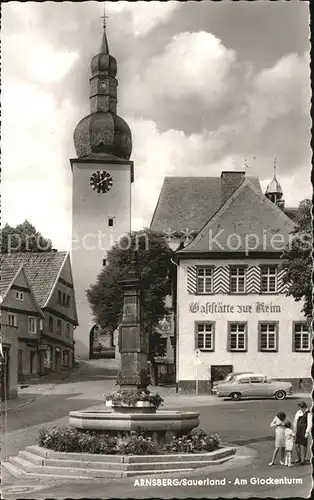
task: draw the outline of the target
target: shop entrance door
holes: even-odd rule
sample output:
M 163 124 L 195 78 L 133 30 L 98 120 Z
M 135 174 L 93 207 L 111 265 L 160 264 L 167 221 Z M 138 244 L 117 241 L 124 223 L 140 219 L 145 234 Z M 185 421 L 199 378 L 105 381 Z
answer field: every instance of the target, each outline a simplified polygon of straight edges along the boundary
M 212 365 L 211 368 L 211 383 L 216 382 L 222 380 L 230 373 L 232 373 L 233 369 L 233 365 Z

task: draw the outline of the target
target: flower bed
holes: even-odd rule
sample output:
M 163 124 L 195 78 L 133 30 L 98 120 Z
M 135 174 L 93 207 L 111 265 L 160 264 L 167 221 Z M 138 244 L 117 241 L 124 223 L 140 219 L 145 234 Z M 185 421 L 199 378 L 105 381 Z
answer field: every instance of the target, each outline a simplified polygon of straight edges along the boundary
M 83 453 L 108 454 L 115 454 L 117 447 L 117 437 L 107 434 L 102 434 L 92 431 L 86 432 L 71 428 L 59 428 L 55 426 L 53 428 L 48 430 L 44 428 L 41 429 L 39 433 L 39 445 L 46 448 L 56 451 L 64 452 Z
M 180 453 L 203 453 L 213 451 L 219 448 L 219 438 L 217 434 L 209 435 L 200 429 L 196 428 L 190 432 L 179 437 L 174 437 L 167 445 L 162 445 L 152 438 L 149 434 L 136 431 L 132 431 L 125 435 L 123 439 L 119 439 L 112 434 L 93 431 L 86 431 L 70 428 L 62 428 L 54 427 L 51 429 L 41 429 L 39 435 L 39 446 L 60 452 L 79 453 L 130 455 L 146 455 Z
M 123 389 L 119 389 L 119 390 L 105 396 L 105 401 L 110 402 L 110 406 L 115 407 L 134 407 L 141 406 L 137 403 L 145 402 L 156 408 L 156 409 L 163 405 L 163 398 L 157 393 L 152 393 L 147 390 L 136 390 L 138 389 L 131 390 Z
M 219 448 L 219 437 L 217 434 L 209 435 L 204 431 L 198 428 L 194 428 L 190 433 L 177 437 L 174 437 L 169 444 L 165 445 L 165 450 L 169 453 L 193 453 L 210 452 L 215 450 Z

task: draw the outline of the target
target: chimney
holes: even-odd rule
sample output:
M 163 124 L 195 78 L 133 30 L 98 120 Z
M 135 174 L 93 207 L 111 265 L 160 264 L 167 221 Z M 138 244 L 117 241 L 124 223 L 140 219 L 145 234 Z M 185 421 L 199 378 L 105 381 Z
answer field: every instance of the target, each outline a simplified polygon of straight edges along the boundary
M 221 200 L 222 206 L 226 202 L 235 191 L 243 182 L 245 179 L 245 171 L 223 171 L 221 174 Z

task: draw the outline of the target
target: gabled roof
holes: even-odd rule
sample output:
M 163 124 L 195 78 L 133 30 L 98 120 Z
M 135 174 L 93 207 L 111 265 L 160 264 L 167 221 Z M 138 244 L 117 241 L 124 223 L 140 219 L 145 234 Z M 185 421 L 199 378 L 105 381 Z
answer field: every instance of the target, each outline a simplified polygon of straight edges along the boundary
M 3 256 L 1 256 L 1 268 L 0 289 L 0 294 L 3 298 L 6 295 L 19 271 L 20 267 L 22 266 L 15 263 L 15 265 L 10 266 L 6 266 L 3 262 Z
M 23 264 L 18 267 L 17 272 L 15 267 L 13 266 L 9 268 L 8 273 L 5 273 L 6 278 L 3 282 L 3 284 L 1 279 L 0 295 L 2 299 L 1 304 L 5 299 L 11 288 L 15 283 L 20 274 L 22 273 L 25 281 L 29 290 L 30 295 L 32 299 L 36 309 L 41 317 L 44 318 L 44 315 L 36 299 L 33 291 L 26 274 Z M 6 280 L 7 280 L 10 275 L 14 275 L 9 284 Z
M 170 230 L 174 232 L 181 232 L 187 229 L 191 232 L 195 231 L 198 232 L 219 209 L 222 204 L 222 179 L 219 177 L 165 177 L 164 181 L 156 207 L 151 223 L 150 228 L 155 231 L 166 232 Z M 258 177 L 247 177 L 259 192 L 262 193 Z
M 4 287 L 6 285 L 10 276 L 15 276 L 18 269 L 22 265 L 25 270 L 28 280 L 31 285 L 36 300 L 41 307 L 45 307 L 47 301 L 59 275 L 60 271 L 67 256 L 67 252 L 48 252 L 30 253 L 19 253 L 5 254 L 1 256 L 1 279 L 4 275 Z M 1 280 L 1 290 L 2 288 L 2 278 Z
M 279 207 L 266 198 L 262 192 L 257 189 L 250 180 L 246 179 L 218 211 L 204 226 L 196 237 L 184 248 L 178 251 L 178 255 L 191 253 L 226 252 L 248 252 L 247 236 L 251 235 L 248 245 L 257 247 L 251 252 L 282 252 L 284 244 L 288 242 L 289 235 L 294 227 L 294 223 Z M 275 235 L 281 235 L 274 245 L 270 239 Z

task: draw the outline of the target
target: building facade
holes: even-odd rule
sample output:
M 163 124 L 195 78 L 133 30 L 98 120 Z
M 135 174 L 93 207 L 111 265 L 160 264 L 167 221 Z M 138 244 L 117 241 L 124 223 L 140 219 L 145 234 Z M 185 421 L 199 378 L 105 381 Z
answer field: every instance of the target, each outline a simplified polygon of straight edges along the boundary
M 130 159 L 132 144 L 131 132 L 128 125 L 117 113 L 117 64 L 115 58 L 110 55 L 108 45 L 105 25 L 100 52 L 91 60 L 90 97 L 90 114 L 79 122 L 74 132 L 74 141 L 77 157 L 70 160 L 73 178 L 72 211 L 72 252 L 71 256 L 76 294 L 79 326 L 75 332 L 76 352 L 81 358 L 98 357 L 102 354 L 96 349 L 100 346 L 106 356 L 114 355 L 114 346 L 113 339 L 104 344 L 96 341 L 95 353 L 93 335 L 97 330 L 86 295 L 86 290 L 95 283 L 98 275 L 107 262 L 107 251 L 126 234 L 131 231 L 131 185 L 134 179 L 133 163 Z
M 282 276 L 278 270 L 280 260 L 273 258 L 255 258 L 241 259 L 224 257 L 223 259 L 180 259 L 178 274 L 177 342 L 178 355 L 177 376 L 179 391 L 195 391 L 195 379 L 199 380 L 199 391 L 210 392 L 211 384 L 231 372 L 252 371 L 263 373 L 274 378 L 291 380 L 296 388 L 300 379 L 309 379 L 311 360 L 311 336 L 309 326 L 301 311 L 302 304 L 285 295 L 285 287 L 282 282 Z
M 31 378 L 73 367 L 74 345 L 73 333 L 77 323 L 77 319 L 73 281 L 69 254 L 65 252 L 43 252 L 41 253 L 15 253 L 2 256 L 1 292 L 2 296 L 1 313 L 1 329 L 5 331 L 9 326 L 17 343 L 16 364 L 15 369 L 19 383 L 24 382 Z
M 8 269 L 2 263 L 1 288 L 1 327 L 2 343 L 4 354 L 3 378 L 2 381 L 5 386 L 5 378 L 8 386 L 6 390 L 8 397 L 14 397 L 17 393 L 17 383 L 22 381 L 26 378 L 37 374 L 40 368 L 39 343 L 39 338 L 40 326 L 44 316 L 39 305 L 36 300 L 29 282 L 23 265 L 17 264 Z M 5 400 L 4 390 L 2 390 L 2 395 Z
M 69 254 L 65 254 L 63 262 L 58 273 L 53 287 L 45 303 L 42 307 L 45 317 L 41 334 L 42 342 L 45 346 L 43 357 L 43 369 L 44 373 L 52 372 L 59 372 L 70 368 L 73 366 L 75 350 L 74 332 L 78 324 L 74 287 Z
M 281 186 L 275 177 L 267 189 L 266 194 L 262 192 L 257 178 L 246 178 L 244 172 L 223 172 L 220 178 L 169 178 L 165 181 L 152 223 L 152 228 L 166 232 L 171 227 L 171 246 L 178 249 L 175 253 L 177 272 L 175 292 L 176 376 L 178 390 L 184 392 L 195 392 L 197 385 L 200 392 L 210 393 L 212 383 L 233 371 L 256 371 L 277 379 L 290 380 L 296 388 L 301 384 L 311 386 L 310 374 L 312 337 L 309 325 L 302 312 L 302 304 L 286 294 L 287 288 L 280 266 L 282 251 L 291 239 L 296 210 L 285 208 Z M 166 213 L 168 196 L 172 193 L 172 203 L 178 191 L 182 191 L 179 199 L 185 199 L 189 210 L 179 205 L 170 215 Z
M 18 356 L 18 342 L 16 332 L 16 327 L 10 325 L 6 323 L 7 319 L 3 317 L 1 311 L 1 346 L 0 369 L 0 398 L 2 402 L 8 399 L 16 398 L 18 394 L 18 374 L 17 370 Z

